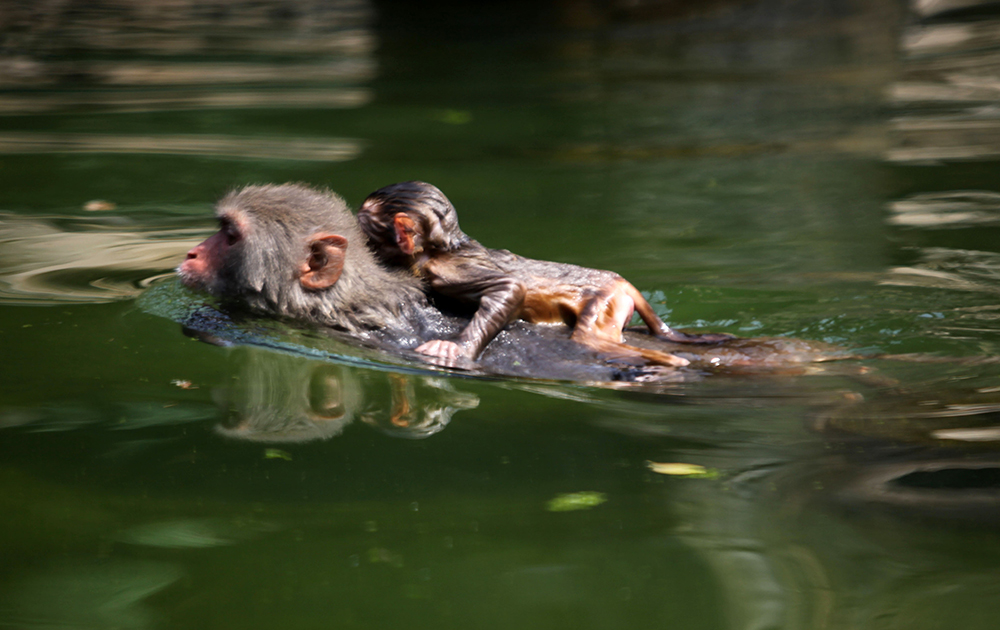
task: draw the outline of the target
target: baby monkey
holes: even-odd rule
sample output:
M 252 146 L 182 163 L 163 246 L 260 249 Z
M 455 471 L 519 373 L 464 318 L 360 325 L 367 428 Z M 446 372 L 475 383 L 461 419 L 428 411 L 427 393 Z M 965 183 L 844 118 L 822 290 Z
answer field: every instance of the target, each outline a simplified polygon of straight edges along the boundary
M 612 359 L 636 360 L 667 366 L 686 366 L 690 361 L 666 352 L 626 345 L 621 333 L 636 311 L 654 336 L 673 342 L 709 344 L 723 342 L 733 337 L 725 334 L 688 335 L 666 326 L 635 287 L 616 273 L 567 264 L 529 259 L 504 250 L 487 249 L 460 230 L 455 208 L 440 190 L 431 184 L 413 181 L 387 186 L 369 195 L 358 212 L 358 221 L 378 257 L 389 266 L 409 267 L 435 293 L 479 306 L 468 325 L 454 341 L 434 339 L 416 348 L 417 352 L 439 358 L 454 366 L 460 358 L 475 360 L 487 345 L 508 323 L 519 318 L 532 323 L 563 323 L 573 328 L 571 339 Z

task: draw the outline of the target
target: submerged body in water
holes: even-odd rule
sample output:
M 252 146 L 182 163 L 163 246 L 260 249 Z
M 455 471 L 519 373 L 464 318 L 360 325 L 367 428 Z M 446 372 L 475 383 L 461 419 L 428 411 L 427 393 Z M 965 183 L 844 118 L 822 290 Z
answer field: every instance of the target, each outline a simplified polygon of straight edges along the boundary
M 334 194 L 296 184 L 249 186 L 225 196 L 216 206 L 220 231 L 190 251 L 177 270 L 182 283 L 190 288 L 205 290 L 237 309 L 246 309 L 258 316 L 279 317 L 344 333 L 389 351 L 426 354 L 426 342 L 459 337 L 475 326 L 467 319 L 443 313 L 427 300 L 419 280 L 404 272 L 388 270 L 376 263 L 344 201 Z M 722 341 L 701 346 L 686 335 L 668 335 L 658 328 L 642 338 L 639 345 L 580 342 L 579 327 L 567 336 L 565 326 L 545 326 L 519 320 L 474 344 L 477 356 L 484 349 L 478 364 L 457 364 L 487 374 L 584 381 L 679 380 L 700 375 L 703 370 L 758 368 L 766 366 L 779 369 L 834 358 L 838 352 L 800 342 L 769 340 L 733 340 L 728 335 L 708 336 L 702 341 Z M 189 329 L 216 335 L 188 321 Z M 444 359 L 438 364 L 456 368 L 455 361 Z M 471 319 L 473 324 L 482 313 L 481 307 Z M 691 370 L 678 373 L 677 368 L 690 365 Z M 677 356 L 676 362 L 655 359 Z M 605 273 L 573 267 L 589 274 Z

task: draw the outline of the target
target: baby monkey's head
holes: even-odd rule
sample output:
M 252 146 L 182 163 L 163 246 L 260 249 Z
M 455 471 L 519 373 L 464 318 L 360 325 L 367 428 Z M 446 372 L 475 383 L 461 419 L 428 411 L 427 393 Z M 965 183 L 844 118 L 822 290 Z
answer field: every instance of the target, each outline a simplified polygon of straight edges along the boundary
M 425 182 L 409 181 L 384 187 L 369 195 L 359 209 L 357 217 L 362 230 L 380 257 L 389 262 L 405 260 L 422 251 L 452 251 L 471 240 L 460 228 L 454 206 L 438 188 Z

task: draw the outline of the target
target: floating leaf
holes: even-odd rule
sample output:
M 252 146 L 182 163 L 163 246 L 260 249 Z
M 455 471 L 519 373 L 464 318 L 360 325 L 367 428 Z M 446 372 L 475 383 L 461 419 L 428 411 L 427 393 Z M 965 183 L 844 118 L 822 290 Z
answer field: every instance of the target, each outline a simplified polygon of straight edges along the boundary
M 709 469 L 697 464 L 681 463 L 677 462 L 673 463 L 663 463 L 650 461 L 646 464 L 653 472 L 666 475 L 713 479 L 718 478 L 720 472 L 716 469 Z
M 274 448 L 266 448 L 265 451 L 265 459 L 281 459 L 289 461 L 292 461 L 292 455 L 286 451 L 280 449 Z
M 607 501 L 607 496 L 603 493 L 599 492 L 583 491 L 585 492 L 567 493 L 558 495 L 547 503 L 547 509 L 554 512 L 580 510 L 592 508 Z

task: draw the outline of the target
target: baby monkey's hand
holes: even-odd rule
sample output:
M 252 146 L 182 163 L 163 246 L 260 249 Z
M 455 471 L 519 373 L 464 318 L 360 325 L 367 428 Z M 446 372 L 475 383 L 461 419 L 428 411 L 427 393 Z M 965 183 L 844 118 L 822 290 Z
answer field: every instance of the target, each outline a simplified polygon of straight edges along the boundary
M 464 365 L 468 365 L 474 359 L 469 349 L 455 342 L 446 340 L 431 340 L 417 347 L 415 351 L 422 354 L 437 358 L 441 360 L 434 362 L 449 367 L 460 367 Z

